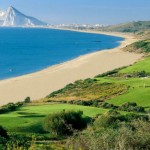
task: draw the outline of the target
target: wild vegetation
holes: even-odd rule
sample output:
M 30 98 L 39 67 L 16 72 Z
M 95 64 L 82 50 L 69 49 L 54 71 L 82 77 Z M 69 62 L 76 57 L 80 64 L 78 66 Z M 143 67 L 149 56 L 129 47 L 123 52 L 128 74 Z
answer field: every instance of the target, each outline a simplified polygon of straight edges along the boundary
M 123 50 L 126 51 L 140 53 L 146 53 L 150 52 L 150 40 L 141 40 L 143 41 L 139 41 L 132 44 L 124 48 Z
M 146 150 L 150 149 L 150 122 L 146 120 L 149 118 L 142 116 L 138 116 L 133 114 L 131 115 L 122 115 L 117 112 L 112 111 L 100 116 L 94 121 L 92 126 L 88 126 L 90 127 L 83 133 L 78 134 L 78 136 L 73 136 L 70 140 L 69 138 L 66 144 L 67 149 L 80 150 L 78 149 L 89 150 L 97 150 L 102 149 L 106 150 L 109 149 L 118 150 L 116 149 L 123 150 L 127 150 L 131 149 L 135 150 L 139 150 L 143 149 Z
M 67 101 L 74 100 L 96 100 L 94 99 L 101 100 L 105 100 L 110 99 L 113 97 L 115 97 L 124 93 L 127 92 L 128 88 L 128 86 L 122 84 L 108 83 L 107 82 L 103 83 L 98 83 L 96 79 L 87 79 L 85 80 L 81 80 L 77 81 L 73 84 L 70 84 L 65 87 L 62 89 L 54 92 L 47 96 L 48 100 L 69 100 Z

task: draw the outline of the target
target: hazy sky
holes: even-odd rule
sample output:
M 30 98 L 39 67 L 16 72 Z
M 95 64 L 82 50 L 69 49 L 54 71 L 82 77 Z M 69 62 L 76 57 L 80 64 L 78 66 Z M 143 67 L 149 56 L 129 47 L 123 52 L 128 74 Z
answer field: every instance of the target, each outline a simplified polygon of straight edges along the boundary
M 97 23 L 104 24 L 113 24 L 131 21 L 144 20 L 150 20 L 150 0 L 0 0 L 0 9 L 4 9 L 5 10 L 8 6 L 12 5 L 14 7 L 27 15 L 33 16 L 52 24 L 67 23 L 88 23 L 93 24 Z

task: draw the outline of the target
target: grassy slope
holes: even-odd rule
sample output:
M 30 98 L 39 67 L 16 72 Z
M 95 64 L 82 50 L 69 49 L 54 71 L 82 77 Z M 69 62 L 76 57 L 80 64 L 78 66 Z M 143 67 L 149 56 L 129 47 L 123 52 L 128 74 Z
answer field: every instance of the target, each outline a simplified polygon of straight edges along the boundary
M 127 102 L 136 102 L 138 105 L 146 107 L 150 107 L 150 87 L 146 87 L 145 89 L 145 83 L 148 86 L 150 86 L 150 81 L 149 77 L 148 79 L 132 78 L 134 79 L 121 79 L 115 78 L 117 79 L 112 78 L 114 79 L 106 78 L 102 78 L 100 82 L 104 82 L 107 81 L 112 82 L 116 82 L 128 85 L 129 87 L 130 85 L 130 87 L 127 93 L 124 94 L 114 98 L 110 100 L 107 100 L 107 102 L 117 105 L 121 105 Z
M 105 78 L 101 79 L 101 81 L 106 82 L 116 82 L 124 84 L 131 86 L 130 87 L 128 92 L 124 94 L 114 98 L 108 101 L 110 103 L 112 103 L 116 105 L 120 105 L 126 102 L 137 102 L 137 104 L 146 107 L 150 107 L 150 78 L 130 78 L 126 79 L 112 78 L 108 77 L 110 78 Z M 120 70 L 120 73 L 132 73 L 136 71 L 143 71 L 143 70 L 149 73 L 150 73 L 150 57 L 148 57 L 138 62 L 132 66 L 128 67 L 124 69 Z
M 12 132 L 31 133 L 41 133 L 43 132 L 42 127 L 42 122 L 44 117 L 48 114 L 64 110 L 80 110 L 84 112 L 84 116 L 87 116 L 92 117 L 98 115 L 96 114 L 101 114 L 109 110 L 103 109 L 98 108 L 81 106 L 65 104 L 51 104 L 47 105 L 42 104 L 44 105 L 29 106 L 25 106 L 23 107 L 19 110 L 11 113 L 0 115 L 0 125 L 4 126 L 8 131 Z
M 147 57 L 142 60 L 133 65 L 121 70 L 120 73 L 131 73 L 135 71 L 143 71 L 143 70 L 149 73 L 150 73 L 150 57 Z

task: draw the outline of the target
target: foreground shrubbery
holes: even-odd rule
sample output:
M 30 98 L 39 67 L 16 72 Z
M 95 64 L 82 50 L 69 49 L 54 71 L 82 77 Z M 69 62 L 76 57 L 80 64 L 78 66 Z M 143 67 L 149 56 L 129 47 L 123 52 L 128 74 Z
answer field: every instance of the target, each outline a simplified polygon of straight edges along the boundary
M 53 134 L 57 136 L 61 136 L 67 140 L 59 142 L 45 141 L 41 144 L 39 144 L 39 140 L 37 143 L 37 139 L 33 137 L 29 137 L 18 135 L 11 135 L 8 140 L 3 140 L 3 143 L 0 144 L 2 150 L 8 149 L 9 150 L 30 150 L 28 149 L 37 150 L 60 150 L 58 149 L 65 150 L 69 149 L 74 150 L 110 150 L 108 149 L 117 150 L 142 150 L 140 149 L 147 150 L 150 148 L 150 123 L 148 115 L 144 115 L 133 113 L 131 113 L 124 115 L 116 111 L 112 110 L 102 115 L 99 115 L 88 122 L 85 118 L 82 117 L 82 112 L 78 111 L 79 112 L 71 111 L 64 111 L 56 113 L 49 115 L 45 118 L 44 125 L 46 130 Z M 7 134 L 4 134 L 3 139 L 7 139 Z M 3 132 L 8 133 L 4 130 L 2 130 L 2 134 Z M 82 129 L 86 129 L 83 131 L 82 133 Z M 88 127 L 86 126 L 89 122 Z
M 45 119 L 44 122 L 44 126 L 45 130 L 51 133 L 52 134 L 61 136 L 64 135 L 69 135 L 73 134 L 74 130 L 81 130 L 85 128 L 86 128 L 87 124 L 87 119 L 82 117 L 83 113 L 82 111 L 74 112 L 76 111 L 65 111 L 64 109 L 64 111 L 48 115 Z
M 77 136 L 73 136 L 72 138 L 67 141 L 66 147 L 67 149 L 78 150 L 82 149 L 83 150 L 107 150 L 111 149 L 116 150 L 142 150 L 140 149 L 146 150 L 150 149 L 150 123 L 147 116 L 140 116 L 133 114 L 128 116 L 128 115 L 124 116 L 116 112 L 110 112 L 108 113 L 103 115 L 97 118 L 94 123 L 93 126 L 89 127 L 85 133 L 84 134 L 82 133 Z
M 9 137 L 6 130 L 1 126 L 0 127 L 0 149 L 3 149 L 3 146 L 6 145 L 7 141 Z

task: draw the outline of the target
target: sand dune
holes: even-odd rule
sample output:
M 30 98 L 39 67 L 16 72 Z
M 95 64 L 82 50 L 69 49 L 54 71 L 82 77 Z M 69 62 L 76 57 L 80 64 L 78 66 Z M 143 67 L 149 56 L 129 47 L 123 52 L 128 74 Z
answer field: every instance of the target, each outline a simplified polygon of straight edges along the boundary
M 82 56 L 76 59 L 66 62 L 62 64 L 56 65 L 35 73 L 22 76 L 10 79 L 0 81 L 0 105 L 6 104 L 6 103 L 10 102 L 14 102 L 21 101 L 28 96 L 30 96 L 32 100 L 34 100 L 45 97 L 48 94 L 65 86 L 65 85 L 75 81 L 75 80 L 88 78 L 90 77 L 94 77 L 94 76 L 119 67 L 126 66 L 132 64 L 136 61 L 142 57 L 142 54 L 136 54 L 122 51 L 121 48 L 136 41 L 138 39 L 136 39 L 131 35 L 122 34 L 116 33 L 100 33 L 110 35 L 120 36 L 125 38 L 125 42 L 124 40 L 119 47 L 109 50 L 105 50 L 97 52 Z M 92 31 L 88 31 L 86 32 L 90 32 Z

